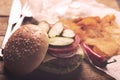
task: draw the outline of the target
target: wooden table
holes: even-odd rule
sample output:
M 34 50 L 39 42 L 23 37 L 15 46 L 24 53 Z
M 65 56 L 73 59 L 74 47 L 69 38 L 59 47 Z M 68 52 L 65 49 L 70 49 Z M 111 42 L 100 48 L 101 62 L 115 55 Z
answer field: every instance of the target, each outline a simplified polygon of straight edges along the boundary
M 91 66 L 90 64 L 85 61 L 82 63 L 82 68 L 80 74 L 80 79 L 78 80 L 115 80 L 115 79 L 100 71 Z M 1 10 L 4 10 L 0 12 L 0 45 L 1 45 L 5 34 L 8 23 L 9 13 L 11 4 L 11 0 L 5 0 L 2 2 L 1 0 L 0 5 L 1 7 L 2 5 L 1 9 L 2 8 Z M 8 72 L 4 70 L 4 64 L 2 60 L 0 60 L 0 80 L 14 80 L 9 78 L 11 77 L 5 73 L 7 73 Z M 119 10 L 119 9 L 118 5 L 117 0 L 96 0 L 102 3 L 106 4 L 106 5 L 116 9 Z M 5 4 L 6 1 L 8 6 L 4 6 Z M 17 80 L 19 80 L 18 78 Z M 119 3 L 119 0 L 118 1 Z

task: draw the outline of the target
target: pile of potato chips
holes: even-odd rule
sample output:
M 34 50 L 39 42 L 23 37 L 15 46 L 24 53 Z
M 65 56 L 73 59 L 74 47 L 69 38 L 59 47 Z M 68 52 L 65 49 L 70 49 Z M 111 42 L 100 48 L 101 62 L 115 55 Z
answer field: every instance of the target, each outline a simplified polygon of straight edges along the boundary
M 67 27 L 73 30 L 80 36 L 81 40 L 82 41 L 83 41 L 88 45 L 90 46 L 92 50 L 96 52 L 98 54 L 104 56 L 108 58 L 113 57 L 111 56 L 120 54 L 120 42 L 119 44 L 120 36 L 120 28 L 115 22 L 115 18 L 117 18 L 113 15 L 107 15 L 102 18 L 98 17 L 100 16 L 88 17 L 83 17 L 85 18 L 80 17 L 73 20 L 68 20 L 60 19 L 66 26 Z

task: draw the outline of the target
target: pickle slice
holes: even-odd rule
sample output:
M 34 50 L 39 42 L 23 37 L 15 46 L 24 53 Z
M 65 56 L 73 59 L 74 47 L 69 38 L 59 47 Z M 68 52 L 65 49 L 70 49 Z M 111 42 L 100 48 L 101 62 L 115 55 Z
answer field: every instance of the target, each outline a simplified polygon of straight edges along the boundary
M 71 44 L 75 41 L 73 40 L 75 39 L 63 37 L 54 37 L 49 39 L 50 43 L 49 44 L 53 46 L 66 46 Z
M 71 38 L 75 37 L 75 35 L 74 31 L 73 31 L 70 29 L 65 29 L 62 34 L 62 36 L 66 37 L 70 37 Z
M 47 32 L 48 32 L 50 27 L 49 28 L 49 24 L 45 21 L 41 21 L 38 25 L 41 29 Z
M 50 37 L 55 37 L 60 35 L 63 30 L 64 27 L 62 23 L 61 22 L 57 22 L 57 24 L 56 22 L 50 30 L 48 34 L 49 36 Z

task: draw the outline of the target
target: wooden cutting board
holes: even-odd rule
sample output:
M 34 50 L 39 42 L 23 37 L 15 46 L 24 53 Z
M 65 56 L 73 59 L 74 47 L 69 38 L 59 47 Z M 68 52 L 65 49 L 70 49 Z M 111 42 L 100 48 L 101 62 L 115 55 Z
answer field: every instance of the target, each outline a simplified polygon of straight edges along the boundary
M 0 2 L 0 16 L 9 16 L 12 4 L 12 1 L 14 0 L 3 0 L 1 1 Z M 25 0 L 21 0 L 21 3 L 24 4 Z
M 6 15 L 4 16 L 9 15 L 9 13 L 11 8 L 12 0 L 4 0 L 0 1 L 0 15 Z

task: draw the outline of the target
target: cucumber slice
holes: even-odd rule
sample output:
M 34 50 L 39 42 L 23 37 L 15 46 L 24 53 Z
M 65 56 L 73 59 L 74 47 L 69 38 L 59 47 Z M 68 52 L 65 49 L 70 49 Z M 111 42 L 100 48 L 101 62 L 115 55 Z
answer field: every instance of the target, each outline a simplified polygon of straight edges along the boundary
M 43 21 L 39 23 L 38 26 L 45 31 L 48 32 L 50 27 L 49 28 L 49 24 L 45 21 Z
M 62 34 L 62 36 L 66 37 L 70 37 L 71 38 L 75 37 L 75 35 L 74 31 L 73 31 L 70 29 L 65 29 Z
M 72 44 L 74 41 L 75 40 L 71 38 L 61 37 L 52 37 L 54 38 L 50 38 L 49 41 L 50 41 L 49 44 L 53 46 L 66 46 Z
M 62 23 L 61 22 L 57 22 L 57 24 L 56 22 L 50 30 L 48 34 L 49 36 L 50 37 L 54 37 L 59 36 L 62 32 L 64 27 Z

